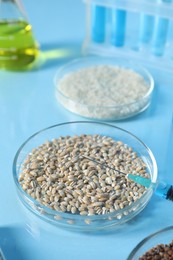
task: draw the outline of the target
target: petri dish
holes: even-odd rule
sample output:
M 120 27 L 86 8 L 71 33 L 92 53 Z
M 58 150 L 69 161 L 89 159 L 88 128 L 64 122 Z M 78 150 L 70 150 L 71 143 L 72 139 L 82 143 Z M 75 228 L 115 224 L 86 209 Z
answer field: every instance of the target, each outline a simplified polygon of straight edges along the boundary
M 58 70 L 54 78 L 56 100 L 68 110 L 74 113 L 90 119 L 103 120 L 110 121 L 126 119 L 142 112 L 150 105 L 154 88 L 154 81 L 152 75 L 144 68 L 139 65 L 122 58 L 111 58 L 91 56 L 75 60 L 65 65 Z
M 99 122 L 81 121 L 77 121 L 75 122 L 68 122 L 52 126 L 51 126 L 36 133 L 27 139 L 18 150 L 14 159 L 13 166 L 13 175 L 15 184 L 20 201 L 25 207 L 42 219 L 57 226 L 78 231 L 92 231 L 101 229 L 105 229 L 113 227 L 118 227 L 132 219 L 143 210 L 150 200 L 154 191 L 154 187 L 153 183 L 156 183 L 157 179 L 157 165 L 152 153 L 148 147 L 134 135 L 127 131 L 109 124 Z M 110 212 L 105 212 L 102 214 L 82 215 L 77 212 L 73 214 L 70 212 L 63 212 L 63 210 L 56 210 L 46 206 L 35 198 L 34 198 L 21 186 L 20 178 L 23 164 L 26 160 L 38 147 L 42 147 L 43 144 L 59 138 L 70 137 L 68 138 L 79 136 L 87 136 L 104 136 L 111 138 L 111 140 L 121 140 L 125 145 L 125 147 L 132 147 L 145 164 L 147 173 L 151 180 L 151 184 L 138 199 L 127 204 L 123 208 L 119 208 Z M 99 174 L 99 170 L 97 170 L 97 165 L 92 164 L 92 168 L 88 168 L 87 176 L 91 176 L 94 170 L 97 177 Z M 77 171 L 79 178 L 87 172 L 82 168 Z M 28 176 L 27 181 L 32 182 L 34 174 L 30 174 L 33 176 Z M 97 187 L 90 185 L 90 193 L 99 187 Z M 49 186 L 54 185 L 54 181 L 51 180 L 47 185 L 48 190 Z M 67 179 L 71 170 L 66 164 L 67 170 Z M 57 189 L 56 192 L 60 193 L 62 189 L 56 184 Z M 39 169 L 39 182 L 42 175 Z M 59 159 L 59 155 L 56 155 L 55 161 Z M 58 170 L 60 166 L 56 166 L 54 171 Z M 121 185 L 125 185 L 120 177 Z M 112 187 L 110 183 L 109 187 L 112 193 Z M 91 183 L 92 180 L 88 179 L 89 183 L 87 185 Z M 122 188 L 126 190 L 126 186 L 122 186 Z M 114 171 L 111 176 L 115 177 Z M 100 206 L 102 211 L 104 205 Z M 48 166 L 44 165 L 42 169 Z M 65 193 L 67 188 L 65 184 Z M 72 187 L 74 184 L 72 181 Z M 67 157 L 70 158 L 71 155 Z M 88 205 L 90 206 L 90 201 Z
M 147 252 L 153 248 L 158 246 L 159 245 L 169 245 L 173 240 L 173 226 L 169 226 L 169 227 L 164 228 L 152 234 L 151 234 L 142 240 L 132 251 L 128 257 L 128 259 L 126 260 L 138 260 Z M 145 258 L 148 259 L 155 259 L 153 254 L 152 258 Z M 156 252 L 160 251 L 158 250 L 160 249 L 156 249 Z M 162 258 L 156 258 L 159 259 L 163 259 L 163 257 L 162 255 Z M 164 258 L 165 259 L 173 259 L 171 258 Z M 173 253 L 172 251 L 172 255 L 173 257 Z M 143 259 L 145 259 L 144 257 Z

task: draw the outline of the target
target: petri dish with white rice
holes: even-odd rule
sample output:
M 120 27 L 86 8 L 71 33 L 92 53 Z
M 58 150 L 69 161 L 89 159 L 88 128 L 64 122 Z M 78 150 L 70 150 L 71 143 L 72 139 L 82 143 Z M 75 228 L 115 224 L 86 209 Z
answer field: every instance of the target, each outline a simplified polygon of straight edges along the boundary
M 122 59 L 94 57 L 95 56 L 78 59 L 73 61 L 60 68 L 55 75 L 54 81 L 56 88 L 55 94 L 58 101 L 61 104 L 67 109 L 72 112 L 90 119 L 109 120 L 119 120 L 131 117 L 145 110 L 150 104 L 154 87 L 154 81 L 151 75 L 146 69 L 132 63 L 127 60 Z

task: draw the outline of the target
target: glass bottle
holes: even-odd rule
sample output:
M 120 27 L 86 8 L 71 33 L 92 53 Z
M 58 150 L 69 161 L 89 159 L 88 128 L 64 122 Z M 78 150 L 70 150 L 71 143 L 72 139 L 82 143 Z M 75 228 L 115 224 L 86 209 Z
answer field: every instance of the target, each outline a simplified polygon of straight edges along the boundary
M 22 5 L 20 0 L 0 0 L 0 69 L 19 70 L 26 69 L 32 67 L 38 56 L 39 52 L 39 48 L 38 44 L 35 39 L 33 34 L 31 25 L 28 22 Z

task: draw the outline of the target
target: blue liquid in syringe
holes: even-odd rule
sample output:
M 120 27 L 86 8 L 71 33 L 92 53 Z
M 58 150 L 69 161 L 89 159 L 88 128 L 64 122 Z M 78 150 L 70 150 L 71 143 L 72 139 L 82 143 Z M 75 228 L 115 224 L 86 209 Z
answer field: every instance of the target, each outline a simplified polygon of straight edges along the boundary
M 147 188 L 148 188 L 152 185 L 155 190 L 155 194 L 162 198 L 167 199 L 173 201 L 173 185 L 163 182 L 156 183 L 152 183 L 150 179 L 139 176 L 138 175 L 128 174 L 128 178 L 136 183 L 141 185 Z

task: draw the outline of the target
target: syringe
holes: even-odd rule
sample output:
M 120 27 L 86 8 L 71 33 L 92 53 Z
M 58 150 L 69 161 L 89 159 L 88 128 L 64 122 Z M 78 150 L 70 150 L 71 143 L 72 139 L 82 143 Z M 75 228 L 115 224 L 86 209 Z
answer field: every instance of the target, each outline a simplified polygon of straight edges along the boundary
M 155 194 L 165 199 L 167 199 L 173 201 L 173 185 L 163 182 L 152 182 L 150 178 L 146 178 L 138 175 L 132 174 L 131 173 L 127 174 L 121 171 L 120 171 L 113 167 L 111 167 L 108 165 L 104 163 L 99 162 L 99 161 L 94 159 L 88 156 L 82 155 L 80 156 L 91 161 L 95 162 L 95 163 L 100 165 L 103 167 L 108 168 L 112 170 L 120 173 L 121 174 L 126 175 L 127 178 L 135 182 L 136 183 L 141 185 L 147 188 L 149 188 L 152 184 L 154 191 L 155 189 Z

